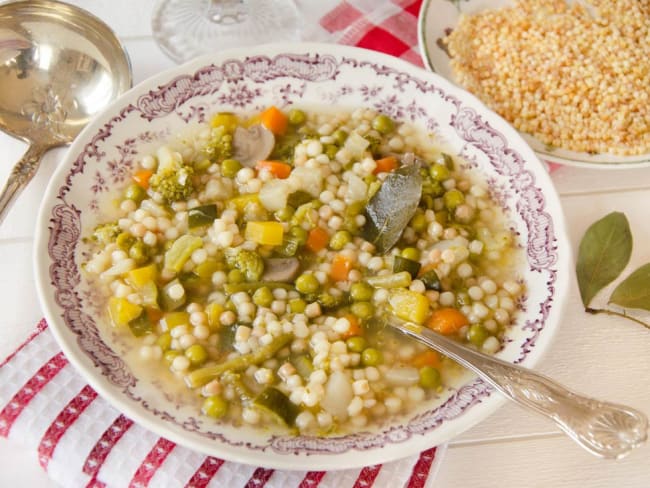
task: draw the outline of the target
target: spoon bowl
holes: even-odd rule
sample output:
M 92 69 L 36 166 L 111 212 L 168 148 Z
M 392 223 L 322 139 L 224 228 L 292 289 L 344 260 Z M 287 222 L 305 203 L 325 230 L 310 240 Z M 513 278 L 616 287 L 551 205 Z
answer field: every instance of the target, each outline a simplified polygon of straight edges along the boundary
M 0 5 L 0 130 L 28 143 L 29 147 L 22 159 L 17 163 L 0 195 L 0 222 L 4 218 L 13 200 L 34 175 L 41 157 L 50 148 L 70 143 L 87 123 L 111 101 L 130 88 L 132 83 L 131 68 L 128 55 L 111 29 L 97 18 L 80 8 L 53 0 L 28 0 Z

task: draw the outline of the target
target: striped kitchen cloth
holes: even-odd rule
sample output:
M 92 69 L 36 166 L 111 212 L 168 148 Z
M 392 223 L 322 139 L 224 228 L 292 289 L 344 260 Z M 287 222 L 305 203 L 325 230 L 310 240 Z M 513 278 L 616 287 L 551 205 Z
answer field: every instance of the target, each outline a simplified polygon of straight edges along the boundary
M 375 0 L 345 0 L 324 15 L 320 20 L 320 26 L 330 33 L 331 39 L 340 44 L 353 45 L 390 54 L 410 62 L 418 66 L 423 66 L 418 47 L 417 22 L 422 0 L 394 0 L 379 2 Z
M 0 364 L 0 434 L 37 452 L 40 464 L 52 479 L 65 487 L 112 488 L 172 487 L 285 488 L 342 488 L 397 487 L 420 488 L 432 485 L 444 447 L 432 448 L 418 455 L 388 463 L 341 471 L 281 471 L 240 464 L 200 454 L 160 437 L 136 424 L 113 408 L 92 389 L 71 366 L 42 320 L 35 331 L 20 348 Z

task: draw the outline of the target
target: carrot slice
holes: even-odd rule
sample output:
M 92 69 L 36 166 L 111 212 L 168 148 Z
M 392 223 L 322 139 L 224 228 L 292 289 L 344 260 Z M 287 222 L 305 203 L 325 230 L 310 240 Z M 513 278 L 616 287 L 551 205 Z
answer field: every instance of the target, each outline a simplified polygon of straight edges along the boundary
M 276 106 L 272 106 L 261 112 L 260 117 L 261 123 L 272 132 L 277 135 L 282 135 L 286 132 L 288 124 L 288 117 L 280 110 Z
M 384 172 L 390 172 L 396 169 L 398 165 L 397 160 L 394 156 L 389 156 L 375 161 L 376 167 L 373 173 L 376 174 Z
M 306 243 L 306 247 L 313 252 L 317 252 L 325 248 L 329 240 L 329 236 L 326 230 L 319 227 L 316 227 L 310 231 Z
M 149 188 L 149 181 L 152 175 L 153 175 L 153 171 L 145 169 L 142 169 L 135 172 L 132 176 L 133 181 L 141 187 L 145 189 L 145 190 Z
M 288 164 L 277 161 L 263 160 L 257 161 L 256 167 L 257 171 L 266 170 L 270 173 L 276 177 L 280 179 L 286 179 L 290 174 L 293 168 Z
M 330 276 L 336 281 L 344 281 L 348 279 L 348 274 L 352 267 L 352 261 L 347 257 L 338 253 L 333 259 L 330 272 Z
M 362 336 L 362 330 L 359 319 L 355 315 L 351 314 L 346 314 L 345 317 L 350 323 L 350 328 L 345 333 L 340 336 L 344 340 L 350 337 L 357 336 Z
M 469 324 L 467 317 L 457 309 L 450 307 L 446 307 L 434 311 L 428 320 L 426 325 L 433 330 L 444 335 L 450 335 L 456 333 L 464 326 Z
M 414 367 L 421 368 L 425 366 L 430 366 L 435 368 L 439 368 L 441 364 L 441 360 L 440 355 L 438 352 L 432 350 L 428 350 L 414 356 L 412 363 Z

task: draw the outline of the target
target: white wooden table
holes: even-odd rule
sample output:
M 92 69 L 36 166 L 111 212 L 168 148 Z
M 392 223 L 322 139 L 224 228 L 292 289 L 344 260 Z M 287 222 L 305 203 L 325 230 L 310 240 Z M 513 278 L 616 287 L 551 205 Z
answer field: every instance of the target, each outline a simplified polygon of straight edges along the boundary
M 621 461 L 605 461 L 597 459 L 578 448 L 548 422 L 508 403 L 490 418 L 451 442 L 435 483 L 436 487 L 612 488 L 646 488 L 650 486 L 650 445 L 645 445 Z M 619 318 L 589 315 L 583 311 L 577 287 L 574 282 L 565 317 L 556 339 L 539 370 L 578 391 L 629 405 L 650 415 L 650 330 Z M 4 358 L 20 344 L 41 317 L 33 278 L 32 251 L 36 210 L 49 178 L 65 149 L 56 149 L 45 156 L 39 173 L 22 195 L 0 228 L 0 308 L 3 318 L 0 328 L 0 358 Z M 650 261 L 650 228 L 647 209 L 650 202 L 650 169 L 606 171 L 563 167 L 553 172 L 553 179 L 560 194 L 567 219 L 574 253 L 585 229 L 595 220 L 614 210 L 625 212 L 630 222 L 635 244 L 629 270 Z M 153 0 L 74 0 L 70 1 L 91 11 L 106 21 L 123 41 L 131 57 L 135 83 L 173 65 L 158 49 L 151 37 L 149 21 Z M 55 487 L 38 465 L 36 454 L 0 438 L 0 486 Z M 0 133 L 0 153 L 4 162 L 0 167 L 0 182 L 6 179 L 12 163 L 18 160 L 25 148 L 24 144 Z M 336 2 L 301 0 L 302 7 L 308 4 L 313 19 Z M 318 30 L 314 28 L 310 38 L 318 38 Z

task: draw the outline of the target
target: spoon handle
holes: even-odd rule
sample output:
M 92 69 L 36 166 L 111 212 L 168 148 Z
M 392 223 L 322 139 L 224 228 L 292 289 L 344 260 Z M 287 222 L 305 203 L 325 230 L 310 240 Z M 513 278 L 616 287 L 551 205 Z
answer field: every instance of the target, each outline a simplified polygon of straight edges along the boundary
M 578 395 L 546 377 L 530 370 L 475 351 L 425 328 L 412 328 L 405 324 L 392 323 L 393 327 L 457 361 L 464 366 L 473 371 L 507 397 L 519 404 L 551 418 L 558 426 L 576 442 L 591 453 L 604 458 L 622 458 L 632 449 L 642 444 L 647 438 L 648 421 L 645 415 L 631 408 Z
M 0 223 L 4 220 L 9 209 L 17 196 L 32 178 L 36 172 L 42 156 L 47 149 L 37 144 L 31 144 L 23 156 L 14 166 L 5 185 L 0 194 Z

